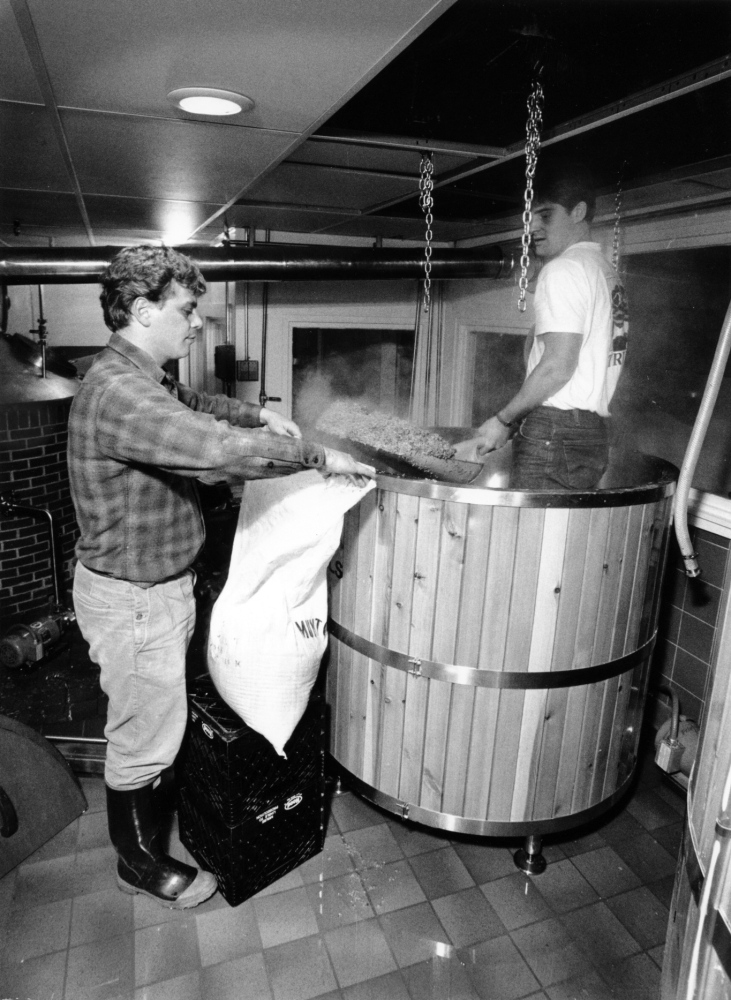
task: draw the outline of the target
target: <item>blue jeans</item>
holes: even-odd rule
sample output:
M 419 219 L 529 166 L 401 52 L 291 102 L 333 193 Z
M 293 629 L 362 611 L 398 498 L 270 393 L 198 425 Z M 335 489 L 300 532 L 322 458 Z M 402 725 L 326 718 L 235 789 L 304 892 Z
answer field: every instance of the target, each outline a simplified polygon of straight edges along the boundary
M 608 464 L 609 438 L 609 420 L 587 410 L 561 410 L 553 407 L 541 406 L 526 415 L 512 441 L 513 457 L 509 488 L 519 490 L 590 490 L 596 488 Z
M 145 588 L 94 573 L 77 562 L 73 591 L 75 612 L 82 634 L 90 646 L 90 656 L 101 668 L 100 684 L 109 701 L 105 734 L 108 742 L 105 769 L 106 783 L 117 790 L 131 790 L 148 784 L 174 762 L 185 732 L 187 713 L 185 658 L 195 623 L 192 570 L 168 581 Z

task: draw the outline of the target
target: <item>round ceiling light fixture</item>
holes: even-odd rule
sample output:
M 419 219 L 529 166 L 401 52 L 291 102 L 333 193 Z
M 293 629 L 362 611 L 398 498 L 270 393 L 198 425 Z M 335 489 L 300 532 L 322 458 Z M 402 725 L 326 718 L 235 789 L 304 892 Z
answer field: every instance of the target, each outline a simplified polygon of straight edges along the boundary
M 191 114 L 219 117 L 228 116 L 250 111 L 254 106 L 254 101 L 243 95 L 231 91 L 205 87 L 186 87 L 171 91 L 167 96 L 169 100 L 185 111 Z

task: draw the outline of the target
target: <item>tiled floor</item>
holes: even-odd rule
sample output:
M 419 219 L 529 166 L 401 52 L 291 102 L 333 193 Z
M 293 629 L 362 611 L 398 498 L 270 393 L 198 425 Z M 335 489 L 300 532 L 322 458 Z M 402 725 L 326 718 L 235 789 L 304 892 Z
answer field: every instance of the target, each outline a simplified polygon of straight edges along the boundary
M 218 895 L 193 911 L 175 912 L 159 908 L 149 900 L 120 893 L 113 882 L 114 853 L 108 844 L 102 779 L 82 778 L 90 809 L 83 816 L 0 881 L 0 931 L 3 941 L 0 967 L 0 996 L 16 1000 L 348 1000 L 659 1000 L 660 968 L 685 798 L 648 762 L 629 801 L 608 819 L 545 845 L 548 869 L 533 879 L 516 870 L 506 842 L 442 836 L 401 823 L 346 792 L 334 799 L 325 851 L 251 900 L 232 908 Z M 182 846 L 174 840 L 172 852 L 184 857 Z

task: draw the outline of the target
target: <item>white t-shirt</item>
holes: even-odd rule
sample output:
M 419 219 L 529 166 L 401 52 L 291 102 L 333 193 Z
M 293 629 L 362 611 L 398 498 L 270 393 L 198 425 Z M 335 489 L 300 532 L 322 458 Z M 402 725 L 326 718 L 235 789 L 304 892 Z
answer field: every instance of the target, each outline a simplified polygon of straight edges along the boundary
M 542 404 L 562 409 L 581 409 L 593 411 L 603 417 L 609 417 L 609 405 L 625 359 L 628 328 L 628 312 L 625 292 L 616 272 L 604 256 L 598 243 L 580 242 L 571 246 L 558 257 L 547 263 L 538 276 L 535 294 L 535 336 L 528 360 L 527 373 L 531 372 L 539 362 L 545 347 L 541 335 L 549 332 L 572 333 L 583 336 L 576 370 L 566 385 Z

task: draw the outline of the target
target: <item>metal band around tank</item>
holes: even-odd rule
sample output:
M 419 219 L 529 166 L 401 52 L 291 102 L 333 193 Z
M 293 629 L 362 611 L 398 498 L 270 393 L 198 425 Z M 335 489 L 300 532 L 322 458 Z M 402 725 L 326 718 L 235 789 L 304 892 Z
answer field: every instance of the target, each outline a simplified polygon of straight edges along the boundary
M 427 479 L 400 478 L 380 473 L 376 477 L 376 484 L 382 491 L 458 503 L 503 507 L 550 508 L 567 508 L 571 509 L 633 506 L 652 503 L 673 495 L 676 487 L 675 480 L 663 481 L 640 487 L 577 492 L 519 491 L 479 486 L 456 486 Z
M 365 639 L 330 618 L 328 625 L 331 634 L 358 653 L 383 664 L 416 676 L 463 685 L 469 685 L 479 687 L 526 690 L 570 687 L 598 683 L 626 672 L 649 657 L 655 644 L 656 633 L 645 643 L 637 649 L 617 659 L 589 667 L 566 670 L 526 672 L 489 670 L 451 664 L 410 656 Z
M 600 816 L 614 805 L 628 790 L 632 782 L 634 770 L 628 777 L 608 798 L 585 810 L 563 816 L 540 820 L 504 821 L 493 821 L 462 817 L 413 805 L 379 790 L 364 782 L 341 765 L 338 760 L 338 768 L 346 777 L 346 785 L 377 806 L 397 815 L 402 819 L 422 824 L 433 828 L 470 835 L 500 837 L 520 836 L 528 834 L 548 834 L 573 828 Z

